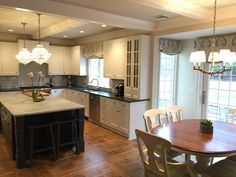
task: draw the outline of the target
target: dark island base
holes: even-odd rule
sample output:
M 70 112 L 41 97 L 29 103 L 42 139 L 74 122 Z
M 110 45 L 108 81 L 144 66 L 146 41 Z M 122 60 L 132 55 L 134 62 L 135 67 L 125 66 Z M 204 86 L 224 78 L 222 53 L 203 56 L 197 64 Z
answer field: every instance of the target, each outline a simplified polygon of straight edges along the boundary
M 76 153 L 84 152 L 84 109 L 80 109 L 67 111 L 56 112 L 44 114 L 33 115 L 21 117 L 14 117 L 3 107 L 1 107 L 1 120 L 3 127 L 2 126 L 2 131 L 7 143 L 8 143 L 12 153 L 12 159 L 16 160 L 16 164 L 17 168 L 22 168 L 26 167 L 26 162 L 29 158 L 29 132 L 27 129 L 28 126 L 35 125 L 41 125 L 45 123 L 50 123 L 60 121 L 68 120 L 73 116 L 76 120 L 78 136 L 78 143 L 79 145 L 77 150 L 76 148 Z M 62 142 L 66 141 L 71 138 L 71 127 L 66 125 L 62 127 L 61 140 Z M 42 130 L 42 132 L 39 132 L 36 141 L 42 144 L 48 141 L 48 132 Z M 53 131 L 55 134 L 55 138 L 57 135 L 57 127 Z M 8 123 L 9 126 L 3 126 Z M 9 121 L 4 123 L 7 119 Z

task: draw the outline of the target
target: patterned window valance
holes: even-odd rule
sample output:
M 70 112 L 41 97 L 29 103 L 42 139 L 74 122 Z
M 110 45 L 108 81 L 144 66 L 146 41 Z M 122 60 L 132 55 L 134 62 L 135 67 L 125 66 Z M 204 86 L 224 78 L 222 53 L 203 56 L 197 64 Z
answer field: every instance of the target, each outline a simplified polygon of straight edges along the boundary
M 224 35 L 216 36 L 215 39 L 215 51 L 218 52 L 219 52 L 220 49 L 226 49 L 226 48 L 231 50 L 232 51 L 236 51 L 236 34 L 232 34 L 234 35 Z M 194 41 L 194 46 L 195 50 L 202 50 L 206 52 L 206 56 L 209 56 L 209 54 L 211 51 L 212 42 L 212 38 L 211 36 L 209 37 L 205 37 L 199 38 Z
M 160 48 L 161 52 L 162 52 L 168 55 L 175 55 L 181 52 L 180 41 L 176 40 L 166 39 L 160 39 Z
M 103 43 L 92 43 L 94 44 L 89 44 L 84 46 L 83 51 L 83 56 L 88 59 L 95 58 L 103 58 Z

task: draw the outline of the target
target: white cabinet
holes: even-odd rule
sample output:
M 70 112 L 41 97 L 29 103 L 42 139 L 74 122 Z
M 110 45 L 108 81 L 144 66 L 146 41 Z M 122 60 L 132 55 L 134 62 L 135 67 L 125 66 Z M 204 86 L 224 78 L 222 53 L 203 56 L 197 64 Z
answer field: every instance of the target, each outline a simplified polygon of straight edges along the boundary
M 80 91 L 76 91 L 75 96 L 76 100 L 74 101 L 76 102 L 84 106 L 85 106 L 84 116 L 85 115 L 87 117 L 89 117 L 89 95 L 90 94 L 86 93 Z
M 117 79 L 124 79 L 125 60 L 126 52 L 126 40 L 124 39 L 119 39 L 115 40 L 105 41 L 104 44 L 103 48 L 104 54 L 104 76 L 108 78 Z
M 149 91 L 150 69 L 149 71 L 150 65 L 150 36 L 142 35 L 138 36 L 136 36 L 128 38 L 126 38 L 126 67 L 125 88 L 125 97 L 127 97 L 137 99 L 144 99 L 149 98 Z
M 66 89 L 66 99 L 67 99 L 71 101 L 75 102 L 84 106 L 85 108 L 84 115 L 87 117 L 89 117 L 89 95 L 90 94 L 79 91 L 68 89 Z
M 19 65 L 18 61 L 15 56 L 17 54 L 18 50 L 17 50 L 18 48 L 17 43 L 5 42 L 0 42 L 0 58 L 1 64 L 0 71 L 0 75 L 19 75 Z
M 49 71 L 49 75 L 76 75 L 83 76 L 87 75 L 87 64 L 86 60 L 81 54 L 81 48 L 80 46 L 70 47 L 54 46 L 50 46 L 50 52 L 52 55 L 48 62 L 49 66 L 48 65 Z
M 71 74 L 74 75 L 83 76 L 87 75 L 87 63 L 86 59 L 82 56 L 82 51 L 81 53 L 82 49 L 81 46 L 75 46 L 71 48 L 72 56 L 72 62 L 71 60 L 72 66 L 72 70 Z
M 51 95 L 56 97 L 60 97 L 65 98 L 66 94 L 65 96 L 65 89 L 52 89 L 51 91 Z
M 70 75 L 71 73 L 71 52 L 69 47 L 54 46 L 50 46 L 50 50 L 51 56 L 49 60 L 48 61 L 48 65 L 49 75 Z
M 48 67 L 49 75 L 61 75 L 63 72 L 63 52 L 62 48 L 55 46 L 50 46 L 50 50 L 51 56 L 49 60 L 48 61 Z
M 100 122 L 105 125 L 114 129 L 122 133 L 127 136 L 128 135 L 129 127 L 129 103 L 124 102 L 112 99 L 101 97 L 100 100 L 100 109 L 101 107 L 100 114 Z

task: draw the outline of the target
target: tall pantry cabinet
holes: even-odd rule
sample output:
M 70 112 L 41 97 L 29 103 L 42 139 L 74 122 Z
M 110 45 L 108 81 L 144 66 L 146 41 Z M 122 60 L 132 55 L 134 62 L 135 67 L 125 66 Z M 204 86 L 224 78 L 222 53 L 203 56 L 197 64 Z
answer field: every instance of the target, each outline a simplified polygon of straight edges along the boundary
M 135 36 L 127 38 L 126 39 L 126 67 L 125 88 L 125 97 L 127 97 L 135 99 L 148 99 L 149 97 L 149 90 L 150 70 L 148 69 L 150 64 L 150 36 L 144 35 L 138 35 L 140 36 Z

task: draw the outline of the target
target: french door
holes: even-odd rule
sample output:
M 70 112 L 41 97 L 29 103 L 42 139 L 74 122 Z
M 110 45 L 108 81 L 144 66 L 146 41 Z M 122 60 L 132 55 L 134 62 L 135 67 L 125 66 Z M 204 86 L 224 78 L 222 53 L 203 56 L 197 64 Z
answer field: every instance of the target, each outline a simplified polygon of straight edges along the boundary
M 203 90 L 202 94 L 203 105 L 202 114 L 201 118 L 207 118 L 215 120 L 220 120 L 227 121 L 230 115 L 228 113 L 229 108 L 236 108 L 236 64 L 231 71 L 227 71 L 223 73 L 210 76 L 211 75 L 204 75 Z

